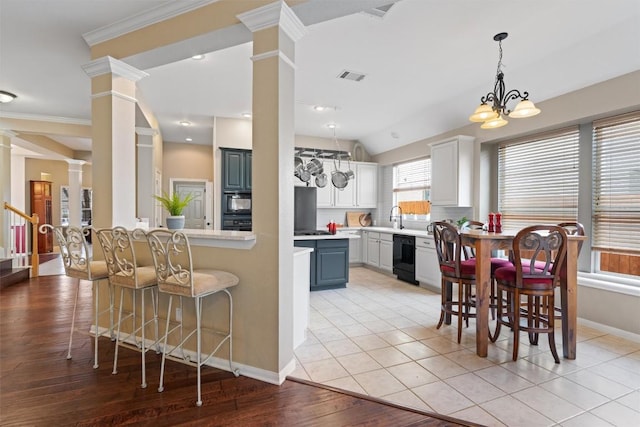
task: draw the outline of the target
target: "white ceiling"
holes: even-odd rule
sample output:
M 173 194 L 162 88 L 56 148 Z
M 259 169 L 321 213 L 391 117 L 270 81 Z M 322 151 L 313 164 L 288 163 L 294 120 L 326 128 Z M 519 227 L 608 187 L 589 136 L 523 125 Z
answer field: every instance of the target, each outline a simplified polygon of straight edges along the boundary
M 326 124 L 335 121 L 337 138 L 359 140 L 372 155 L 469 124 L 467 119 L 482 97 L 493 88 L 499 48 L 492 35 L 505 31 L 510 35 L 503 43 L 506 87 L 529 91 L 535 103 L 640 69 L 640 0 L 541 0 L 535 1 L 399 0 L 382 19 L 365 13 L 341 14 L 393 1 L 361 0 L 312 0 L 293 8 L 309 31 L 296 45 L 296 134 L 329 137 L 333 136 Z M 19 95 L 13 103 L 0 105 L 0 117 L 41 118 L 50 121 L 90 123 L 90 80 L 81 67 L 90 61 L 89 48 L 82 35 L 166 4 L 167 0 L 0 0 L 0 88 Z M 211 144 L 213 116 L 241 118 L 241 113 L 251 111 L 251 43 L 209 53 L 200 61 L 188 59 L 143 70 L 150 75 L 139 81 L 139 98 L 157 115 L 164 141 L 182 142 L 189 135 L 194 143 Z M 64 135 L 48 135 L 57 141 L 76 149 L 90 150 L 90 140 Z M 337 75 L 345 69 L 367 74 L 362 82 L 338 80 Z M 333 107 L 319 114 L 312 109 L 314 104 Z M 178 123 L 187 119 L 193 125 L 185 129 Z

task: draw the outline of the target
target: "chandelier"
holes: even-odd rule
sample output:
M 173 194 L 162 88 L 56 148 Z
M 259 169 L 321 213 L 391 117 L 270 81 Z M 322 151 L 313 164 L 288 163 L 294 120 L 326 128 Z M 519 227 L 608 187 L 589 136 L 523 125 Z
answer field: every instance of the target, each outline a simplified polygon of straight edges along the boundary
M 487 129 L 491 129 L 501 127 L 509 122 L 502 116 L 508 116 L 514 118 L 523 118 L 535 116 L 541 112 L 528 98 L 529 93 L 525 91 L 521 92 L 515 89 L 506 92 L 504 80 L 504 74 L 502 71 L 502 40 L 507 39 L 508 33 L 502 32 L 492 38 L 499 43 L 499 57 L 496 74 L 494 90 L 481 98 L 481 103 L 468 119 L 473 122 L 483 122 L 480 128 Z M 514 110 L 508 110 L 507 105 L 508 101 L 520 99 Z

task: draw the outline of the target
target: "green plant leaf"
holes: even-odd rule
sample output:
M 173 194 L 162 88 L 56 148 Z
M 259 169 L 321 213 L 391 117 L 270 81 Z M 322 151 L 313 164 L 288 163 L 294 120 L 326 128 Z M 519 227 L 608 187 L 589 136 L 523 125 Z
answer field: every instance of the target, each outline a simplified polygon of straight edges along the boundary
M 170 216 L 181 216 L 184 209 L 195 197 L 192 193 L 186 194 L 182 199 L 179 193 L 175 192 L 170 196 L 164 191 L 162 196 L 154 195 L 153 197 L 160 202 L 163 206 L 169 213 Z

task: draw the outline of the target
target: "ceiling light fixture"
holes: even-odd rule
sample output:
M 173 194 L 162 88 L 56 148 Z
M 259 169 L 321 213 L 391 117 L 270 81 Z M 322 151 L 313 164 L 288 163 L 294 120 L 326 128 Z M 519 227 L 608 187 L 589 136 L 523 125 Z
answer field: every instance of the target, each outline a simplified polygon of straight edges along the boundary
M 14 94 L 6 91 L 0 90 L 0 103 L 8 103 L 14 100 L 14 99 L 18 97 Z
M 493 39 L 499 43 L 499 56 L 494 87 L 494 91 L 481 98 L 481 103 L 468 119 L 473 122 L 484 122 L 481 126 L 482 129 L 492 129 L 504 126 L 509 122 L 503 118 L 503 114 L 513 118 L 523 118 L 535 116 L 541 112 L 528 98 L 529 93 L 525 91 L 521 92 L 515 89 L 506 92 L 504 80 L 504 74 L 502 71 L 502 40 L 507 39 L 508 33 L 504 32 L 495 35 Z M 506 107 L 508 102 L 516 99 L 521 99 L 514 110 L 510 110 Z
M 245 112 L 241 114 L 242 117 L 247 118 L 251 118 L 252 116 L 252 114 L 247 112 Z
M 180 125 L 186 127 L 191 125 L 192 124 L 188 121 L 184 121 L 184 120 L 179 122 Z
M 330 123 L 325 126 L 330 129 L 334 129 L 336 128 L 336 124 L 334 123 Z
M 195 54 L 197 55 L 193 55 L 191 58 L 195 60 L 200 60 L 204 59 L 205 55 L 201 54 Z
M 185 139 L 186 142 L 191 142 L 193 139 L 189 137 L 188 137 L 186 138 Z
M 318 112 L 324 111 L 326 107 L 325 107 L 321 105 L 317 105 L 313 107 L 314 110 Z

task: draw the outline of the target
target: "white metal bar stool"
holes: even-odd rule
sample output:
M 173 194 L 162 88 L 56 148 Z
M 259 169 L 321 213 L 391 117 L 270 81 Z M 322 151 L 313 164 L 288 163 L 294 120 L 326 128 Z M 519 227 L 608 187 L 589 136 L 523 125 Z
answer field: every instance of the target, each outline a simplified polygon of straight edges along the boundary
M 108 270 L 105 261 L 93 261 L 91 248 L 86 239 L 92 231 L 91 227 L 80 228 L 72 226 L 65 227 L 43 224 L 40 228 L 41 233 L 45 227 L 53 230 L 59 245 L 66 275 L 70 277 L 78 279 L 74 302 L 72 321 L 69 340 L 67 359 L 72 359 L 71 352 L 79 290 L 82 280 L 93 282 L 94 306 L 94 363 L 93 368 L 98 368 L 98 347 L 99 329 L 98 324 L 100 315 L 109 312 L 109 335 L 113 339 L 113 290 L 106 279 L 105 282 L 109 288 L 109 306 L 103 310 L 99 311 L 99 295 L 98 282 L 108 278 Z
M 146 352 L 155 344 L 156 350 L 159 354 L 157 303 L 158 305 L 156 273 L 154 266 L 138 266 L 134 244 L 134 239 L 146 242 L 144 232 L 138 229 L 130 232 L 123 227 L 118 226 L 111 229 L 102 229 L 95 231 L 103 251 L 108 272 L 109 281 L 114 290 L 119 287 L 120 293 L 118 319 L 115 325 L 116 342 L 112 374 L 117 374 L 118 355 L 120 346 L 129 345 L 136 349 L 141 351 L 141 361 L 142 373 L 141 388 L 146 388 Z M 131 309 L 123 319 L 124 295 L 126 289 L 130 290 L 131 298 Z M 145 313 L 146 305 L 145 296 L 146 292 L 150 293 L 153 312 L 153 316 L 148 320 Z M 146 329 L 152 323 L 154 328 L 154 341 L 151 346 L 147 345 L 146 338 Z M 132 325 L 130 331 L 123 336 L 123 323 L 131 319 Z M 138 320 L 137 309 L 137 293 L 141 293 L 140 315 Z M 141 335 L 139 340 L 137 334 Z
M 240 375 L 238 370 L 233 368 L 232 359 L 233 303 L 231 294 L 228 289 L 238 284 L 238 277 L 228 272 L 210 269 L 193 269 L 190 245 L 187 236 L 182 232 L 159 229 L 147 232 L 147 237 L 154 261 L 157 277 L 157 281 L 160 292 L 169 295 L 166 326 L 163 338 L 163 353 L 160 378 L 159 392 L 163 392 L 163 385 L 165 362 L 167 358 L 197 366 L 197 406 L 202 406 L 201 391 L 201 368 L 227 341 L 229 348 L 229 369 L 236 376 Z M 218 336 L 219 341 L 205 359 L 202 358 L 201 347 L 202 317 L 203 298 L 220 292 L 227 295 L 229 304 L 229 325 L 227 330 L 206 329 L 214 335 Z M 196 327 L 184 337 L 182 320 L 177 325 L 171 328 L 169 323 L 177 323 L 170 321 L 172 304 L 174 296 L 180 297 L 180 306 L 184 297 L 194 299 L 195 305 Z M 196 333 L 196 362 L 192 361 L 185 353 L 184 344 Z M 180 342 L 170 350 L 168 346 L 169 335 L 176 331 L 180 331 Z M 182 356 L 176 357 L 171 354 L 179 348 Z

